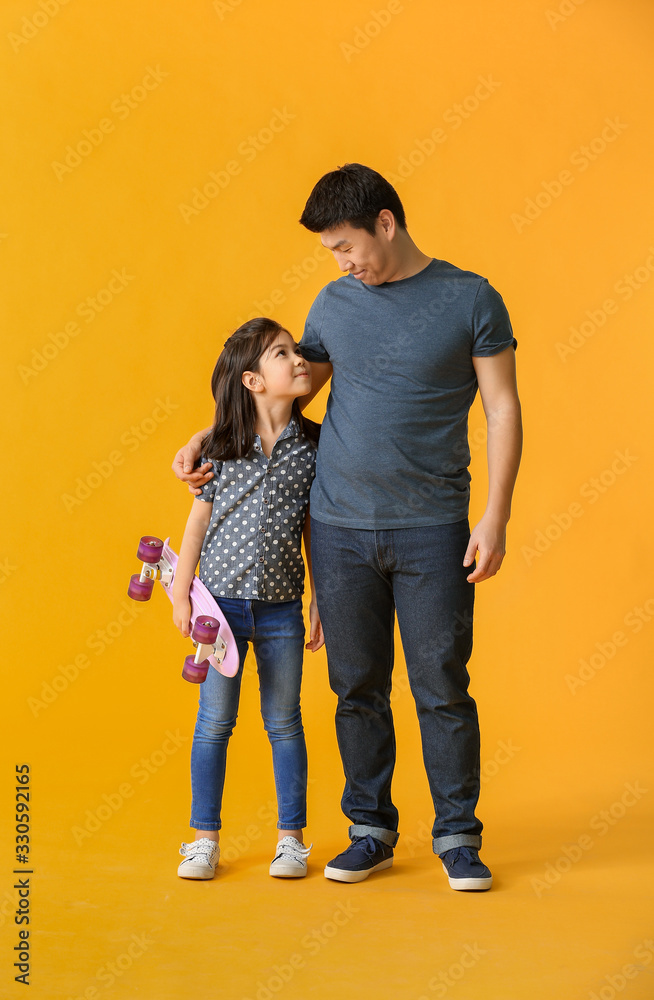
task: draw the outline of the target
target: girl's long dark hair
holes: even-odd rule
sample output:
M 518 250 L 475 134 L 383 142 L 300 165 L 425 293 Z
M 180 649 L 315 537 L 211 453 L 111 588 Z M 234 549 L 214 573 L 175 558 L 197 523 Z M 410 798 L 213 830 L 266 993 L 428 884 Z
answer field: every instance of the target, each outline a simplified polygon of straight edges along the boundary
M 255 435 L 256 409 L 252 394 L 242 383 L 242 376 L 245 371 L 258 372 L 260 358 L 281 332 L 287 332 L 280 324 L 269 318 L 257 317 L 241 325 L 227 340 L 214 368 L 211 382 L 212 392 L 216 404 L 214 424 L 202 443 L 202 453 L 208 459 L 223 461 L 246 456 L 253 448 Z M 312 443 L 317 444 L 321 426 L 302 416 L 297 398 L 292 404 L 292 416 L 296 418 L 301 431 Z

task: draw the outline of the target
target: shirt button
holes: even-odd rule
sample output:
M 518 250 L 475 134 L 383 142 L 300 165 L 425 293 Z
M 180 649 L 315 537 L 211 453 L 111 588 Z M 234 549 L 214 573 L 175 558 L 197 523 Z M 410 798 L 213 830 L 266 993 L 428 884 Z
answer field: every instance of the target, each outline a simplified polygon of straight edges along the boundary
M 264 562 L 264 557 L 259 557 L 259 562 L 262 563 Z

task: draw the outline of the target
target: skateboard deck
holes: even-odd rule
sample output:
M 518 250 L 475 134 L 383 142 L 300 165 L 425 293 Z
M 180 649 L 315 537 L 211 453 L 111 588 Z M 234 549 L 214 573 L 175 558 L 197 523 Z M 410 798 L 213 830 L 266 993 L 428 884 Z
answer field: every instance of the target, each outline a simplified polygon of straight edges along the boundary
M 212 595 L 198 577 L 194 575 L 189 594 L 192 609 L 191 618 L 193 623 L 200 614 L 210 616 L 220 621 L 220 628 L 219 633 L 227 647 L 221 663 L 214 654 L 209 655 L 208 659 L 212 666 L 225 676 L 230 677 L 235 676 L 239 668 L 239 657 L 236 644 L 224 614 Z M 168 537 L 164 542 L 163 557 L 172 565 L 172 575 L 169 583 L 161 582 L 172 603 L 173 598 L 172 587 L 178 560 L 178 556 L 170 546 Z
M 226 677 L 235 677 L 239 668 L 239 656 L 237 647 L 230 628 L 224 614 L 212 595 L 198 577 L 194 576 L 189 593 L 191 608 L 191 632 L 201 619 L 214 618 L 219 625 L 217 637 L 214 642 L 194 639 L 197 649 L 195 665 L 207 659 L 211 666 Z M 173 583 L 178 561 L 178 556 L 171 547 L 167 537 L 156 562 L 144 562 L 141 575 L 133 577 L 128 593 L 135 600 L 148 600 L 155 580 L 159 581 L 172 603 L 173 600 Z M 140 540 L 161 547 L 161 541 L 151 536 L 146 536 Z M 187 667 L 193 668 L 192 657 L 187 657 Z M 149 558 L 146 554 L 142 558 Z

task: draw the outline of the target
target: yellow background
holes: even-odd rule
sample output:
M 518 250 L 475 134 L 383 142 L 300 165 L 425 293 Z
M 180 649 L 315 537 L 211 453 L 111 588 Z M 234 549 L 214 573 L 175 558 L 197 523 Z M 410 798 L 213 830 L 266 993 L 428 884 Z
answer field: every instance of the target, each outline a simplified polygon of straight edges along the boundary
M 654 996 L 651 894 L 651 722 L 654 586 L 651 581 L 651 403 L 653 270 L 651 65 L 654 13 L 646 0 L 528 0 L 322 4 L 233 0 L 220 3 L 11 1 L 0 9 L 5 145 L 0 249 L 5 277 L 2 393 L 5 409 L 2 594 L 6 702 L 2 775 L 2 996 L 23 995 L 14 980 L 14 765 L 28 762 L 32 772 L 32 997 L 390 998 L 394 1000 L 625 997 L 641 1000 Z M 317 177 L 347 161 L 362 161 L 397 181 L 412 236 L 424 251 L 485 275 L 503 294 L 515 327 L 526 446 L 501 574 L 478 588 L 472 675 L 482 721 L 484 857 L 497 881 L 488 895 L 452 893 L 430 847 L 431 808 L 402 655 L 397 656 L 394 701 L 399 746 L 395 787 L 402 833 L 393 870 L 354 887 L 325 881 L 321 867 L 346 844 L 346 822 L 338 809 L 342 782 L 324 652 L 307 656 L 303 698 L 310 762 L 310 878 L 297 883 L 267 877 L 274 841 L 272 772 L 252 669 L 244 685 L 239 726 L 230 747 L 220 873 L 212 883 L 188 883 L 176 878 L 179 843 L 189 839 L 189 754 L 198 691 L 179 677 L 188 645 L 175 633 L 163 593 L 128 617 L 126 590 L 140 534 L 181 537 L 190 498 L 168 470 L 177 447 L 212 418 L 209 376 L 224 339 L 248 314 L 270 313 L 298 337 L 314 295 L 338 270 L 296 220 Z M 485 504 L 484 420 L 478 401 L 471 413 L 473 521 Z M 90 475 L 86 498 L 70 502 Z

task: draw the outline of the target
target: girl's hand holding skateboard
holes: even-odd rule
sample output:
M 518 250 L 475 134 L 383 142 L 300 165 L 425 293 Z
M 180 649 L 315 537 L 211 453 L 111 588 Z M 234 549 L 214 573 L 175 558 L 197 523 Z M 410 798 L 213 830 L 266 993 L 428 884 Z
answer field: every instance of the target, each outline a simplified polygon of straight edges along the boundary
M 191 606 L 188 596 L 181 598 L 173 596 L 173 620 L 175 625 L 180 631 L 183 637 L 187 637 L 191 634 L 190 623 Z

